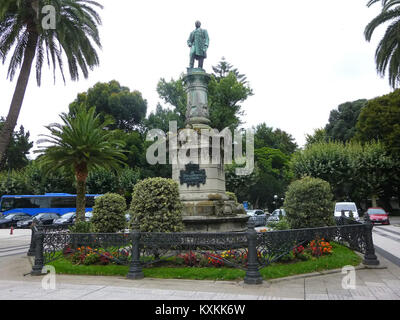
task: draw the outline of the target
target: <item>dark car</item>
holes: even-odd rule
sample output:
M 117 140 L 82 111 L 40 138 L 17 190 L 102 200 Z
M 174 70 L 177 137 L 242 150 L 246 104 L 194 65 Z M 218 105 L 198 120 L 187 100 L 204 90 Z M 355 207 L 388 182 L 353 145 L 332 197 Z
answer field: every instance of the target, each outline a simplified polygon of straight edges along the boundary
M 3 216 L 0 219 L 0 228 L 7 228 L 16 227 L 18 222 L 21 221 L 23 221 L 31 218 L 32 217 L 28 214 L 24 213 L 10 213 L 10 214 Z
M 33 222 L 38 225 L 52 225 L 55 220 L 60 218 L 60 215 L 56 213 L 51 213 L 45 212 L 47 213 L 39 213 L 27 220 L 23 220 L 18 222 L 17 225 L 18 228 L 30 228 Z
M 76 214 L 75 212 L 69 212 L 62 215 L 62 216 L 54 221 L 54 224 L 57 225 L 73 224 L 75 222 Z
M 386 224 L 390 224 L 389 217 L 389 213 L 384 210 L 383 208 L 377 207 L 368 208 L 367 213 L 372 223 L 379 223 Z
M 53 222 L 55 223 L 53 224 L 58 225 L 71 224 L 75 223 L 76 217 L 76 212 L 71 212 L 64 214 Z M 91 219 L 93 215 L 92 211 L 89 211 L 85 213 L 85 220 L 87 223 Z

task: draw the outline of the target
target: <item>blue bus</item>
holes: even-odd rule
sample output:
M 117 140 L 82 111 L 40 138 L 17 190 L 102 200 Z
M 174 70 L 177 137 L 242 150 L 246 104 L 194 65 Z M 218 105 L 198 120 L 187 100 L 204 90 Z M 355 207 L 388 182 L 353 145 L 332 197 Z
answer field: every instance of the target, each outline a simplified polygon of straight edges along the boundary
M 46 212 L 57 213 L 60 215 L 70 212 L 76 212 L 76 195 L 65 193 L 47 193 L 43 195 L 3 195 L 0 200 L 0 216 L 12 213 L 23 212 L 32 216 L 37 214 Z M 101 194 L 86 194 L 86 212 L 91 212 L 96 197 L 101 196 Z

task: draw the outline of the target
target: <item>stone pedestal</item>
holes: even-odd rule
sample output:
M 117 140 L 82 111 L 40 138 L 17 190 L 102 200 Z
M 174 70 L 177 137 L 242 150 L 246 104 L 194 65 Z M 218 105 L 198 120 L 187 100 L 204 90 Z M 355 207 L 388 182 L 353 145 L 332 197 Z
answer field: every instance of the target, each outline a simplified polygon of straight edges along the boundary
M 184 205 L 183 218 L 186 231 L 216 232 L 221 231 L 245 231 L 248 218 L 242 206 L 238 205 L 226 195 L 224 166 L 222 155 L 219 162 L 212 159 L 212 153 L 210 139 L 201 140 L 201 132 L 211 130 L 208 109 L 208 83 L 211 77 L 201 69 L 189 69 L 184 78 L 187 96 L 186 129 L 191 129 L 192 139 L 191 158 L 194 154 L 193 161 L 188 161 L 188 157 L 183 159 L 178 156 L 172 166 L 172 178 L 179 183 L 180 197 Z M 175 148 L 171 151 L 177 155 L 183 150 L 188 149 L 187 144 L 179 142 L 182 129 L 178 134 L 178 142 Z M 221 154 L 221 145 L 219 144 L 213 151 Z

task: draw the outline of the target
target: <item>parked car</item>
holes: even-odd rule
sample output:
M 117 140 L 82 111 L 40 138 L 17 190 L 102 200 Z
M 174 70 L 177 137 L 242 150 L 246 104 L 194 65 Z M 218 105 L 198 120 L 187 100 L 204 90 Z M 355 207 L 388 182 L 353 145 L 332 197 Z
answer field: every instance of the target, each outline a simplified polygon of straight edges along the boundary
M 20 221 L 17 223 L 17 227 L 20 228 L 30 228 L 33 222 L 34 222 L 38 225 L 49 225 L 53 224 L 54 221 L 60 218 L 60 215 L 56 213 L 52 213 L 47 212 L 43 213 L 39 213 L 29 219 Z
M 359 212 L 355 203 L 353 202 L 337 202 L 335 205 L 334 213 L 334 217 L 339 217 L 343 214 L 342 213 L 343 210 L 346 217 L 350 217 L 350 210 L 353 214 L 353 216 L 356 221 L 358 221 L 360 220 L 359 216 Z
M 284 209 L 282 208 L 281 208 L 273 211 L 271 215 L 268 217 L 267 222 L 277 222 L 281 219 L 279 218 L 286 216 L 286 213 Z
M 369 217 L 372 223 L 379 223 L 386 224 L 390 224 L 389 217 L 389 213 L 384 210 L 383 208 L 379 207 L 371 207 L 370 209 L 369 207 L 366 213 Z
M 0 220 L 0 228 L 6 228 L 17 227 L 17 223 L 20 221 L 23 221 L 31 218 L 32 217 L 28 214 L 20 212 L 21 213 L 11 213 L 7 215 L 2 216 Z
M 64 214 L 58 219 L 54 221 L 54 223 L 55 225 L 72 224 L 75 222 L 76 218 L 76 212 L 71 212 Z M 91 219 L 93 215 L 92 211 L 87 211 L 89 212 L 85 212 L 85 220 L 87 223 Z
M 64 214 L 59 218 L 54 221 L 55 226 L 56 225 L 60 225 L 71 224 L 75 222 L 76 213 L 74 212 L 69 212 L 65 214 Z
M 246 210 L 247 215 L 249 216 L 249 220 L 253 220 L 255 224 L 255 226 L 265 226 L 267 221 L 267 216 L 262 209 L 256 209 L 254 210 Z

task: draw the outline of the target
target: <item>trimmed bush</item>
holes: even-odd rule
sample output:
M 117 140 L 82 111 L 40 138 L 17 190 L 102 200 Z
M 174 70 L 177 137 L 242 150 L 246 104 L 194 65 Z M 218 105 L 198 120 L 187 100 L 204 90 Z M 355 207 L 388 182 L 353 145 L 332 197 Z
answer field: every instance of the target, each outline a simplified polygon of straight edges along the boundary
M 131 224 L 137 219 L 140 231 L 145 232 L 179 232 L 183 230 L 182 215 L 181 211 L 183 207 L 180 200 L 178 184 L 173 179 L 158 178 L 149 178 L 141 181 L 136 184 L 133 191 L 130 209 L 131 213 Z
M 69 229 L 71 232 L 72 233 L 92 233 L 93 231 L 93 226 L 91 222 L 83 221 L 77 221 L 73 224 L 75 225 L 70 226 Z
M 301 178 L 303 179 L 292 182 L 289 186 L 285 196 L 284 207 L 286 211 L 286 218 L 291 228 L 295 229 L 302 228 L 309 228 L 336 225 L 333 216 L 333 195 L 329 183 L 321 179 L 308 177 Z
M 91 222 L 93 226 L 93 231 L 101 233 L 112 233 L 116 232 L 121 231 L 126 228 L 126 220 L 125 216 L 126 210 L 126 203 L 124 197 L 120 195 L 113 193 L 107 193 L 95 199 L 95 204 L 93 208 L 93 215 L 91 219 Z

